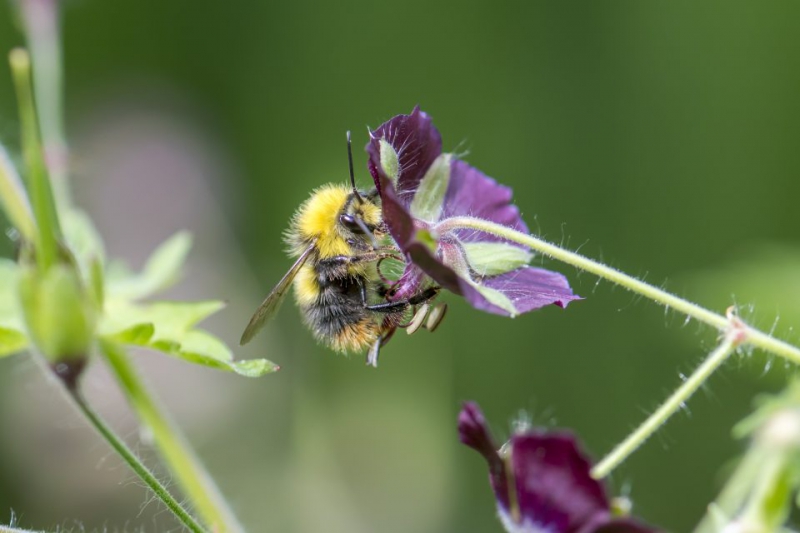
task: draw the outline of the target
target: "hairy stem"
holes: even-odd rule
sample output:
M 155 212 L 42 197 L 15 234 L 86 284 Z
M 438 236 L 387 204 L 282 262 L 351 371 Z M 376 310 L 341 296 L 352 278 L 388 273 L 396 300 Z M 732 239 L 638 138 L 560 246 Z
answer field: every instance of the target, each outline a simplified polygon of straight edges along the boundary
M 191 500 L 197 512 L 208 527 L 217 533 L 241 533 L 245 530 L 238 521 L 214 482 L 181 434 L 161 410 L 155 399 L 151 396 L 122 347 L 104 339 L 101 343 L 104 356 L 116 378 L 143 424 L 151 430 L 156 444 L 162 457 L 186 496 Z
M 728 325 L 728 319 L 721 314 L 715 313 L 700 306 L 577 253 L 566 250 L 541 239 L 492 222 L 470 217 L 452 217 L 441 223 L 437 229 L 444 231 L 456 229 L 471 229 L 486 232 L 523 245 L 550 257 L 601 277 L 660 304 L 724 331 Z M 744 338 L 744 342 L 789 360 L 800 365 L 800 349 L 759 330 L 743 324 L 741 334 Z
M 195 533 L 206 533 L 206 531 L 170 493 L 166 488 L 132 451 L 124 442 L 103 420 L 91 407 L 77 390 L 68 388 L 70 395 L 79 409 L 96 430 L 115 450 L 154 493 L 175 515 L 189 530 Z
M 713 372 L 734 352 L 740 341 L 737 331 L 732 330 L 723 341 L 683 383 L 644 422 L 618 445 L 592 469 L 591 474 L 596 479 L 605 477 L 635 451 L 673 415 L 684 406 L 686 401 L 702 386 Z

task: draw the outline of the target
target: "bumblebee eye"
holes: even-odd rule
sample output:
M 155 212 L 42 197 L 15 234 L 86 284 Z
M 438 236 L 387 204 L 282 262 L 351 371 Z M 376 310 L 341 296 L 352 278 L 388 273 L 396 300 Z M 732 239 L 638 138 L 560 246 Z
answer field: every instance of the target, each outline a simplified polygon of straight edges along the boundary
M 352 215 L 344 213 L 340 215 L 339 219 L 340 223 L 353 233 L 358 234 L 364 234 L 364 230 L 362 229 L 366 226 L 363 223 L 359 224 L 359 221 Z

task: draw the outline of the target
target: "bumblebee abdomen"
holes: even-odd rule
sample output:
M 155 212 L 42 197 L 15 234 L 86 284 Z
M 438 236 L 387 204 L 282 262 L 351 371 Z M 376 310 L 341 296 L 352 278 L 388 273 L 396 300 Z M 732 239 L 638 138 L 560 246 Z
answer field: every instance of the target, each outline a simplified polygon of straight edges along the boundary
M 378 337 L 380 328 L 372 313 L 365 309 L 361 298 L 360 283 L 367 283 L 366 279 L 356 276 L 333 278 L 326 276 L 327 270 L 316 265 L 306 265 L 295 280 L 295 292 L 300 309 L 306 324 L 313 332 L 316 338 L 336 351 L 345 352 L 360 352 L 372 344 Z

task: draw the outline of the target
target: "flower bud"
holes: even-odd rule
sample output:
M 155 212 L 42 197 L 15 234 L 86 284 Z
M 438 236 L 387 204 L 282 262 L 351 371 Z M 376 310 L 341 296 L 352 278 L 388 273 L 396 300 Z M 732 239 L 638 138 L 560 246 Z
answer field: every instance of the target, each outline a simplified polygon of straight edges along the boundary
M 94 332 L 97 312 L 95 305 L 88 295 L 76 269 L 71 264 L 59 263 L 43 272 L 34 266 L 22 266 L 20 271 L 19 290 L 24 319 L 31 339 L 37 348 L 56 368 L 59 364 L 82 362 L 87 356 Z

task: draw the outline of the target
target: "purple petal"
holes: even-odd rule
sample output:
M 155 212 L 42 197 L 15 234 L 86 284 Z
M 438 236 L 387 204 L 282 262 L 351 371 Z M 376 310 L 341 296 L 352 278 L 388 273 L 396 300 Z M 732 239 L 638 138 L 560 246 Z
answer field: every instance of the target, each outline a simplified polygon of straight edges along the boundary
M 458 418 L 458 427 L 460 442 L 478 451 L 486 460 L 489 466 L 490 474 L 490 481 L 495 492 L 498 502 L 502 507 L 507 509 L 509 505 L 509 498 L 507 481 L 508 477 L 505 469 L 505 465 L 498 452 L 482 412 L 475 402 L 465 402 Z
M 398 155 L 399 165 L 398 181 L 395 185 L 398 197 L 404 206 L 409 206 L 414 193 L 427 170 L 442 151 L 442 142 L 440 134 L 433 124 L 432 119 L 417 106 L 410 115 L 398 115 L 383 124 L 371 133 L 371 138 L 365 149 L 369 155 L 368 167 L 382 198 L 384 194 L 385 180 L 391 183 L 391 179 L 384 173 L 380 163 L 380 140 L 385 139 L 394 149 Z
M 576 533 L 599 515 L 607 515 L 609 503 L 602 485 L 590 475 L 590 463 L 578 450 L 575 438 L 569 433 L 528 432 L 513 437 L 511 441 L 511 461 L 516 483 L 517 499 L 522 521 L 539 525 L 541 529 L 561 533 Z
M 610 515 L 603 517 L 599 516 L 580 530 L 580 533 L 657 533 L 659 530 L 642 523 L 635 519 L 631 518 L 611 518 Z
M 497 223 L 524 233 L 528 233 L 528 229 L 521 217 L 518 208 L 510 203 L 512 198 L 512 190 L 500 184 L 477 169 L 459 160 L 454 160 L 451 167 L 450 181 L 444 202 L 443 219 L 458 216 L 469 216 Z M 498 236 L 472 230 L 462 230 L 458 232 L 459 239 L 465 242 L 486 241 L 502 241 Z
M 519 313 L 525 313 L 552 304 L 565 308 L 570 301 L 581 299 L 581 296 L 574 295 L 566 278 L 559 273 L 543 269 L 526 266 L 504 274 L 485 279 L 482 285 L 499 291 L 509 298 Z M 476 290 L 478 297 L 470 301 L 471 296 L 464 295 L 474 307 L 497 314 L 508 315 L 506 311 L 489 303 L 489 307 L 484 307 L 486 299 Z

